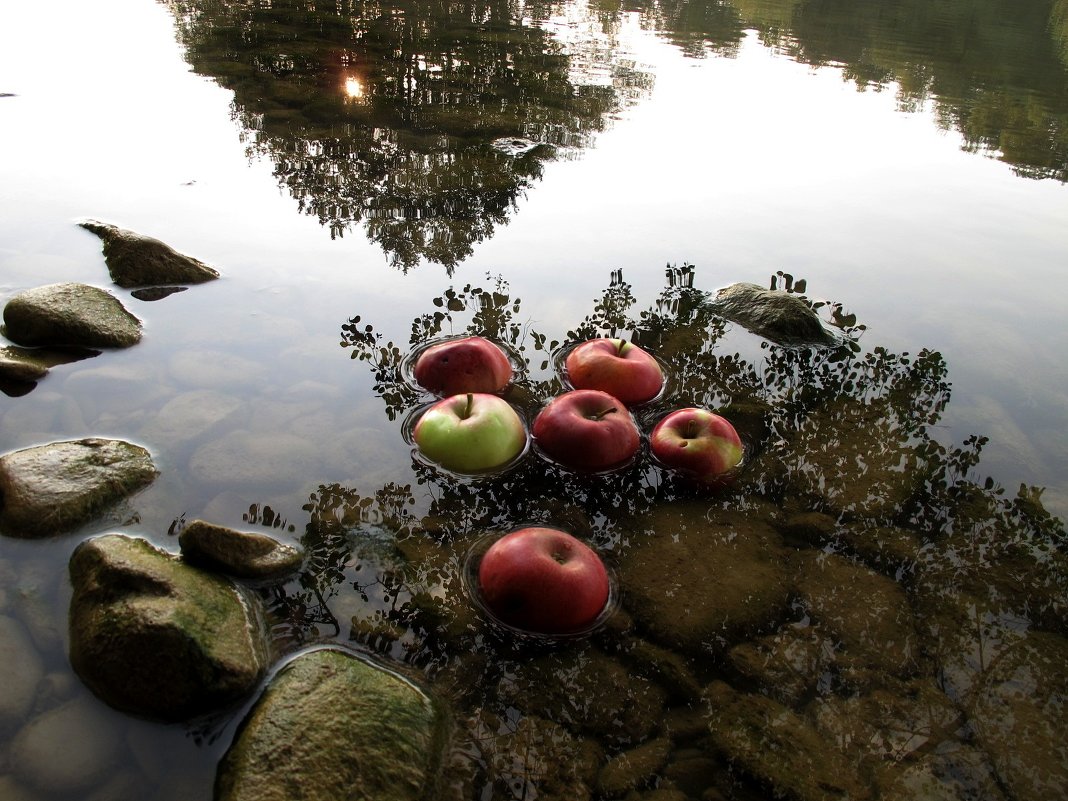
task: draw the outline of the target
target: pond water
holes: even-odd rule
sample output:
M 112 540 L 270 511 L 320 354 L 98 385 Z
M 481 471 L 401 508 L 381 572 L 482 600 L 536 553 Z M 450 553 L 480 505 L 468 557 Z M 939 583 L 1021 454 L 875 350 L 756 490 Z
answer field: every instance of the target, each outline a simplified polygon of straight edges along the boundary
M 61 1 L 0 9 L 0 294 L 67 280 L 108 287 L 145 323 L 143 343 L 56 368 L 35 386 L 5 386 L 0 401 L 0 452 L 94 434 L 146 445 L 162 474 L 152 486 L 77 533 L 34 542 L 0 538 L 0 611 L 24 627 L 46 668 L 31 719 L 85 693 L 66 660 L 67 559 L 78 540 L 116 529 L 173 549 L 183 521 L 201 518 L 302 543 L 310 557 L 299 577 L 261 593 L 271 609 L 276 657 L 337 641 L 418 678 L 453 705 L 455 733 L 440 798 L 1043 798 L 1065 793 L 1064 708 L 1068 583 L 1063 522 L 1068 501 L 1068 6 L 1066 2 L 725 0 L 716 2 L 398 4 L 115 0 L 90 4 Z M 748 458 L 734 485 L 709 492 L 662 471 L 647 457 L 610 476 L 578 476 L 530 455 L 511 472 L 472 480 L 443 473 L 414 457 L 403 427 L 430 398 L 406 381 L 403 358 L 428 340 L 472 331 L 509 344 L 526 363 L 508 397 L 529 419 L 562 385 L 555 369 L 561 347 L 592 336 L 621 335 L 644 344 L 669 366 L 666 396 L 636 413 L 644 431 L 675 405 L 720 408 L 747 438 Z M 465 555 L 487 535 L 532 522 L 566 527 L 599 548 L 620 583 L 619 610 L 597 634 L 556 647 L 514 641 L 486 621 L 464 588 Z M 182 727 L 128 719 L 101 708 L 115 769 L 67 794 L 42 791 L 41 768 L 15 764 L 5 730 L 0 780 L 13 798 L 205 799 L 244 709 Z M 89 216 L 158 238 L 219 268 L 223 279 L 149 302 L 110 284 L 97 239 L 74 223 Z M 717 316 L 710 297 L 735 281 L 786 290 L 808 301 L 846 344 L 834 349 L 783 348 Z M 738 583 L 753 588 L 752 620 L 710 622 L 716 597 Z M 616 787 L 620 753 L 640 764 Z

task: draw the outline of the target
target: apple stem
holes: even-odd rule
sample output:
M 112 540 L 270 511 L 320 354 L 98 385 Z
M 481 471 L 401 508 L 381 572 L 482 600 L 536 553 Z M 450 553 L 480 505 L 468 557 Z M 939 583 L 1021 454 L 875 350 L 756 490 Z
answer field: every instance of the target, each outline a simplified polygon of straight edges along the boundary
M 467 393 L 466 398 L 466 404 L 462 416 L 461 414 L 462 419 L 466 419 L 470 417 L 472 409 L 473 401 L 473 393 Z
M 601 420 L 606 416 L 617 411 L 617 407 L 612 407 L 608 409 L 600 412 L 596 412 L 592 414 L 590 419 L 597 420 L 597 421 Z
M 626 348 L 627 342 L 622 337 L 618 341 L 619 343 L 617 349 L 617 355 L 622 356 L 625 346 Z
M 698 421 L 691 419 L 688 423 L 684 434 L 684 438 L 689 439 L 695 438 L 698 432 Z

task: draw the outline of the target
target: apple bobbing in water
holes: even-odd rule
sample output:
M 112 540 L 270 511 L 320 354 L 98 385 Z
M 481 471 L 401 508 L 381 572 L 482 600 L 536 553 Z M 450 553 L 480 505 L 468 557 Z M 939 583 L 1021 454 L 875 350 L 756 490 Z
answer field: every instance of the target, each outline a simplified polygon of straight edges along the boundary
M 463 473 L 479 473 L 506 465 L 521 454 L 526 445 L 527 435 L 522 420 L 509 403 L 499 396 L 486 393 L 467 393 L 443 398 L 428 408 L 417 421 L 412 433 L 413 440 L 423 456 L 448 470 Z
M 568 381 L 577 389 L 593 389 L 607 392 L 629 406 L 649 402 L 661 392 L 664 382 L 663 371 L 655 358 L 641 347 L 622 339 L 608 338 L 598 338 L 581 343 L 572 350 L 564 360 Z
M 447 341 L 430 346 L 420 353 L 416 359 L 413 370 L 416 382 L 427 390 L 444 397 L 468 392 L 497 393 L 506 388 L 512 378 L 512 365 L 500 347 L 488 339 L 476 335 Z
M 650 436 L 649 443 L 652 454 L 664 466 L 684 472 L 703 482 L 713 482 L 737 466 L 741 461 L 744 451 L 741 440 L 734 426 L 725 418 L 709 410 L 701 408 L 686 408 L 671 412 L 656 424 Z
M 503 623 L 526 631 L 547 634 L 571 634 L 587 630 L 603 612 L 609 599 L 610 585 L 607 568 L 594 550 L 567 532 L 549 527 L 528 527 L 511 532 L 495 542 L 480 560 L 478 572 L 478 589 L 485 607 Z
M 635 456 L 640 446 L 640 434 L 634 419 L 621 401 L 605 392 L 594 390 L 572 390 L 553 398 L 538 414 L 533 423 L 532 432 L 539 449 L 551 459 L 569 468 L 587 471 L 607 470 L 625 463 Z

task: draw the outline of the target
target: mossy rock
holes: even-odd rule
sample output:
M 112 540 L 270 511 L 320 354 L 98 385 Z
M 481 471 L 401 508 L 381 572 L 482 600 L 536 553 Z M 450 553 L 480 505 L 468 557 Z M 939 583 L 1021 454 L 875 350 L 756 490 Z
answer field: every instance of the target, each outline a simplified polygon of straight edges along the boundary
M 62 283 L 38 287 L 20 292 L 8 301 L 3 312 L 6 336 L 18 344 L 28 346 L 69 346 L 85 348 L 124 348 L 136 344 L 142 337 L 141 322 L 125 308 L 119 300 L 105 290 L 79 283 Z

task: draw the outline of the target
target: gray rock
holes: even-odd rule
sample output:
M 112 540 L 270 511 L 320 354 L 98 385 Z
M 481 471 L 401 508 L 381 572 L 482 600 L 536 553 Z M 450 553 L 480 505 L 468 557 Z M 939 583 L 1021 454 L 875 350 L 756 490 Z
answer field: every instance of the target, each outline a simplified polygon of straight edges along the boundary
M 441 760 L 444 734 L 442 715 L 430 698 L 414 685 L 385 670 L 339 650 L 322 649 L 301 654 L 278 673 L 246 719 L 236 739 L 218 767 L 216 801 L 336 801 L 343 798 L 364 798 L 379 801 L 416 801 L 429 797 Z
M 49 366 L 36 358 L 33 350 L 9 347 L 1 347 L 0 352 L 0 377 L 11 381 L 28 382 L 38 381 L 48 373 Z
M 142 438 L 160 446 L 178 446 L 185 443 L 194 442 L 215 431 L 234 418 L 242 407 L 242 401 L 233 396 L 210 390 L 197 390 L 181 394 L 168 401 L 140 432 Z
M 100 784 L 109 776 L 122 754 L 122 739 L 117 720 L 88 695 L 83 696 L 43 714 L 25 726 L 13 740 L 11 755 L 15 775 L 25 785 L 50 793 L 84 793 Z
M 110 705 L 122 711 L 165 721 L 178 721 L 226 707 L 248 694 L 264 674 L 268 659 L 266 634 L 260 602 L 224 577 L 198 570 L 141 539 L 111 533 L 82 542 L 70 559 L 70 573 L 73 589 L 69 619 L 71 664 L 86 685 Z
M 846 799 L 860 801 L 871 798 L 871 790 L 859 774 L 859 768 L 802 717 L 790 709 L 764 696 L 737 692 L 722 682 L 716 682 L 706 690 L 711 738 L 716 750 L 737 769 L 755 779 L 768 790 L 767 797 L 786 798 L 795 801 L 826 801 Z
M 22 723 L 34 704 L 38 686 L 44 675 L 42 660 L 22 625 L 12 618 L 0 616 L 0 732 L 8 732 Z
M 301 550 L 293 545 L 282 543 L 272 537 L 260 533 L 239 531 L 200 520 L 194 520 L 185 526 L 179 537 L 179 546 L 186 561 L 209 569 L 221 571 L 237 577 L 258 579 L 275 577 L 299 569 L 304 555 Z
M 10 299 L 4 309 L 5 335 L 13 341 L 25 346 L 72 346 L 88 348 L 108 347 L 123 348 L 131 346 L 140 341 L 142 334 L 140 321 L 126 309 L 118 299 L 102 289 L 80 283 L 63 283 L 43 286 L 23 291 Z
M 88 521 L 101 510 L 153 481 L 158 476 L 149 453 L 141 447 L 119 440 L 91 438 L 74 441 L 57 442 L 12 452 L 0 457 L 0 532 L 17 537 L 41 537 L 70 530 Z
M 659 508 L 637 523 L 646 533 L 632 539 L 632 545 L 618 559 L 623 603 L 648 634 L 667 644 L 694 653 L 725 648 L 742 637 L 777 624 L 788 605 L 790 590 L 784 552 L 779 536 L 755 514 L 737 510 L 717 510 L 709 512 L 706 505 L 675 504 Z
M 112 280 L 121 287 L 128 288 L 165 284 L 200 283 L 219 278 L 219 272 L 196 259 L 180 253 L 161 241 L 110 224 L 92 220 L 79 222 L 81 227 L 97 235 L 103 241 L 103 252 Z
M 717 313 L 757 335 L 782 345 L 813 345 L 832 346 L 840 341 L 824 327 L 815 311 L 798 296 L 784 291 L 766 290 L 755 284 L 747 283 L 736 283 L 719 290 L 711 305 Z
M 195 450 L 190 459 L 189 470 L 193 477 L 203 483 L 216 487 L 255 489 L 259 491 L 304 484 L 310 476 L 314 476 L 322 462 L 320 450 L 313 444 L 296 435 L 280 431 L 268 436 L 246 430 L 236 430 L 216 439 L 207 441 Z

